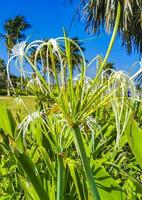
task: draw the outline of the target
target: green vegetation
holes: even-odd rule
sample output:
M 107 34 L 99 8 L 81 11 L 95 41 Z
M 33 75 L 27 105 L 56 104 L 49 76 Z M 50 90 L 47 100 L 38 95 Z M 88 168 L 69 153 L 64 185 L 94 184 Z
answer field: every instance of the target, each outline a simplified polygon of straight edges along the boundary
M 7 46 L 12 44 L 11 49 L 12 54 L 7 65 L 8 81 L 8 90 L 10 85 L 14 97 L 0 97 L 0 190 L 1 200 L 71 200 L 142 200 L 142 153 L 141 149 L 142 133 L 142 110 L 141 97 L 137 90 L 136 82 L 138 82 L 141 75 L 141 69 L 133 75 L 120 71 L 113 70 L 113 64 L 107 62 L 110 53 L 118 31 L 123 30 L 122 34 L 131 29 L 125 25 L 131 17 L 131 12 L 140 4 L 138 0 L 135 6 L 132 1 L 94 1 L 90 0 L 85 7 L 87 17 L 87 27 L 93 26 L 94 32 L 98 31 L 102 22 L 105 22 L 107 30 L 114 28 L 110 42 L 104 58 L 98 54 L 89 64 L 83 54 L 84 49 L 81 44 L 69 38 L 64 30 L 64 37 L 60 37 L 55 39 L 39 40 L 28 44 L 24 42 L 14 45 L 17 38 L 15 34 L 15 20 L 22 21 L 23 27 L 18 28 L 18 35 L 20 40 L 24 35 L 20 32 L 30 27 L 23 17 L 15 18 L 14 21 L 9 20 L 5 29 L 8 37 L 13 29 L 15 38 L 5 39 Z M 34 96 L 18 96 L 18 87 L 14 85 L 13 77 L 10 73 L 11 62 L 20 65 L 21 72 L 26 72 L 25 67 L 25 62 L 34 74 L 22 86 L 28 93 Z M 94 71 L 96 75 L 91 79 L 86 76 L 87 69 L 94 63 Z M 5 63 L 1 58 L 0 63 L 1 72 L 0 76 L 5 79 Z M 127 39 L 131 39 L 138 38 L 133 29 Z M 134 45 L 141 51 L 139 44 L 142 40 L 135 40 Z M 126 39 L 128 51 L 131 51 L 131 44 Z M 94 15 L 94 8 L 96 8 L 96 15 Z M 96 18 L 91 18 L 93 14 Z M 77 74 L 73 74 L 75 69 Z
M 106 62 L 114 40 L 119 23 L 116 23 L 112 38 L 105 59 L 98 55 L 91 63 L 87 63 L 81 48 L 72 40 L 65 35 L 64 37 L 41 42 L 38 45 L 36 41 L 32 43 L 37 47 L 35 54 L 35 63 L 31 62 L 28 52 L 32 48 L 31 43 L 27 45 L 23 55 L 17 53 L 17 59 L 21 58 L 26 60 L 34 71 L 36 77 L 30 81 L 27 88 L 31 92 L 37 96 L 36 111 L 32 112 L 34 99 L 31 97 L 24 97 L 25 104 L 19 104 L 19 108 L 28 112 L 25 118 L 21 117 L 22 113 L 18 111 L 14 110 L 14 116 L 10 110 L 1 105 L 0 106 L 1 159 L 1 192 L 4 199 L 10 199 L 42 200 L 46 199 L 53 200 L 73 199 L 96 200 L 114 199 L 117 200 L 136 199 L 140 200 L 142 196 L 141 171 L 141 136 L 142 132 L 141 127 L 141 104 L 137 96 L 135 85 L 133 78 L 121 71 L 105 72 Z M 50 69 L 47 64 L 48 83 L 38 67 L 38 57 L 44 47 L 47 51 L 46 61 L 50 64 Z M 80 51 L 80 64 L 79 62 L 80 73 L 75 78 L 73 75 L 73 69 L 77 67 L 78 63 L 73 61 L 71 50 L 72 43 Z M 86 78 L 86 70 L 93 61 L 97 62 L 96 75 L 93 79 Z M 60 66 L 60 70 L 56 67 L 57 59 Z M 21 52 L 22 45 L 16 51 Z M 13 103 L 8 98 L 9 106 Z M 118 7 L 118 17 L 120 13 L 120 7 Z
M 0 103 L 1 107 L 3 105 L 5 106 L 14 113 L 15 116 L 16 114 L 16 113 L 20 108 L 20 111 L 22 115 L 22 116 L 26 116 L 27 114 L 26 110 L 25 110 L 20 102 L 20 99 L 18 103 L 18 97 L 16 98 L 17 97 L 12 97 L 0 96 Z M 25 105 L 30 112 L 34 112 L 36 103 L 35 97 L 31 96 L 23 96 L 21 97 Z

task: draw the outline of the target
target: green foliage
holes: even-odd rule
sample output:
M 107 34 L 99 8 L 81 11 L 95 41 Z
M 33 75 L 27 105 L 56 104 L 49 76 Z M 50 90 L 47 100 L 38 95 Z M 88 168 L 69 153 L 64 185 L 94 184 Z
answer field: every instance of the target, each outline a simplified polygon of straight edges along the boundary
M 15 89 L 17 95 L 26 96 L 28 95 L 28 92 L 25 90 L 23 90 L 16 88 Z M 7 94 L 7 89 L 0 89 L 0 96 L 6 96 Z M 13 90 L 10 90 L 10 91 L 11 96 L 15 95 L 14 94 Z
M 0 34 L 0 35 L 4 40 L 5 38 L 5 40 L 7 47 L 8 51 L 11 50 L 14 45 L 15 43 L 16 45 L 17 39 L 20 41 L 24 39 L 25 38 L 25 34 L 22 32 L 31 27 L 31 25 L 26 21 L 24 16 L 17 15 L 16 17 L 7 19 L 4 24 L 3 27 L 5 31 L 6 34 Z
M 14 137 L 15 127 L 16 127 L 16 123 L 14 119 L 10 110 L 6 110 L 2 105 L 0 108 L 1 112 L 0 125 L 0 127 L 3 127 L 4 132 L 12 138 Z
M 86 200 L 94 199 L 97 200 L 114 199 L 122 200 L 128 199 L 133 200 L 142 198 L 141 169 L 141 156 L 140 145 L 141 131 L 131 117 L 135 111 L 140 109 L 135 106 L 136 100 L 135 86 L 131 77 L 121 72 L 112 72 L 108 79 L 106 79 L 103 70 L 115 37 L 115 30 L 104 61 L 99 55 L 94 60 L 98 60 L 98 67 L 96 71 L 96 76 L 91 80 L 86 78 L 86 71 L 90 64 L 87 64 L 83 54 L 79 46 L 65 35 L 64 38 L 53 39 L 39 44 L 35 54 L 35 63 L 31 62 L 27 52 L 30 48 L 31 43 L 25 48 L 29 49 L 23 53 L 23 58 L 29 63 L 36 74 L 36 83 L 29 86 L 32 92 L 39 95 L 37 107 L 35 112 L 31 112 L 22 101 L 18 97 L 19 107 L 24 107 L 27 113 L 23 120 L 18 109 L 16 117 L 6 108 L 0 106 L 0 119 L 1 147 L 4 164 L 7 160 L 7 156 L 9 164 L 15 168 L 12 176 L 12 182 L 13 189 L 9 191 L 2 188 L 2 196 L 16 194 L 16 198 L 30 200 L 35 199 L 40 200 L 47 199 L 52 200 L 56 199 L 61 200 L 65 199 Z M 36 60 L 40 51 L 45 46 L 50 56 L 45 59 L 50 59 L 50 68 L 53 71 L 48 71 L 49 78 L 47 82 L 37 67 Z M 73 75 L 74 64 L 71 54 L 71 49 L 72 43 L 79 49 L 81 57 L 80 64 L 81 72 L 75 79 Z M 2 172 L 2 182 L 6 182 L 7 185 L 10 184 L 10 177 L 6 176 L 7 174 L 3 163 L 1 164 Z M 61 69 L 59 73 L 56 67 L 56 56 L 60 60 Z M 62 48 L 63 43 L 65 47 L 65 56 L 63 55 Z M 127 96 L 129 89 L 131 92 L 131 98 Z M 140 115 L 135 115 L 135 119 L 139 119 Z M 118 14 L 120 14 L 120 8 L 118 8 Z M 68 72 L 66 77 L 64 71 Z M 116 30 L 118 25 L 116 22 Z
M 135 157 L 141 168 L 142 168 L 142 156 L 141 147 L 142 135 L 142 131 L 138 126 L 136 122 L 133 118 L 134 117 L 131 117 L 127 124 L 126 129 L 125 131 L 128 142 L 131 149 Z
M 12 97 L 0 96 L 0 106 L 4 106 L 8 108 L 17 119 L 22 119 L 30 112 L 34 112 L 36 108 L 35 109 L 36 103 L 36 98 L 33 96 L 23 96 L 19 98 L 20 97 L 14 97 L 14 96 Z

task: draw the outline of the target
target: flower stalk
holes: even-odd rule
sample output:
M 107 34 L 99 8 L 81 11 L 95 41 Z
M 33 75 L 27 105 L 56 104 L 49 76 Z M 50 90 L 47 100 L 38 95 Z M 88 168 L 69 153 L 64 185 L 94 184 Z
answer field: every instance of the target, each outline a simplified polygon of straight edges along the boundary
M 63 200 L 64 198 L 64 168 L 63 157 L 60 153 L 57 158 L 57 163 L 58 167 L 57 174 L 57 200 Z
M 91 170 L 87 156 L 84 146 L 83 141 L 81 136 L 81 132 L 79 126 L 74 126 L 76 127 L 73 127 L 74 132 L 78 148 L 81 159 L 85 174 L 87 179 L 91 194 L 92 194 L 92 199 L 95 200 L 101 200 L 101 198 L 97 189 L 96 183 L 95 183 L 92 171 Z
M 107 61 L 111 51 L 116 37 L 118 30 L 120 20 L 121 8 L 120 2 L 118 1 L 117 11 L 115 23 L 112 36 L 107 50 L 105 57 L 96 76 L 95 79 L 96 80 L 97 80 L 105 65 Z

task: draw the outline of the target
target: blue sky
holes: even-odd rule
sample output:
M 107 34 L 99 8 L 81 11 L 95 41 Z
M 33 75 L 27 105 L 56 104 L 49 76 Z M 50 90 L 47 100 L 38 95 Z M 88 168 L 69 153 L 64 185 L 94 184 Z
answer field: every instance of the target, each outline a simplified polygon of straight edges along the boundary
M 64 0 L 39 0 L 41 1 L 35 0 L 5 0 L 1 2 L 0 11 L 0 32 L 3 32 L 3 24 L 6 19 L 14 17 L 17 15 L 24 15 L 26 19 L 33 27 L 26 32 L 27 36 L 31 34 L 31 40 L 47 38 L 54 38 L 62 35 L 62 29 L 64 26 L 67 31 L 71 21 L 73 17 L 75 12 L 76 4 L 72 5 L 72 6 L 64 4 Z M 72 28 L 70 32 L 70 37 L 77 36 L 81 39 L 85 39 L 93 37 L 91 40 L 84 41 L 84 45 L 86 49 L 85 55 L 89 61 L 98 54 L 102 54 L 105 55 L 106 50 L 109 43 L 110 37 L 112 35 L 107 35 L 103 32 L 98 36 L 92 36 L 87 34 L 84 30 L 83 20 L 80 22 L 74 21 Z M 127 71 L 132 64 L 139 59 L 139 54 L 133 54 L 128 56 L 125 50 L 121 46 L 121 42 L 119 38 L 116 40 L 110 56 L 108 61 L 115 63 L 116 69 L 122 69 Z M 0 41 L 0 57 L 6 58 L 6 52 L 4 42 Z M 14 69 L 12 73 L 15 73 Z M 90 73 L 94 73 L 91 70 Z

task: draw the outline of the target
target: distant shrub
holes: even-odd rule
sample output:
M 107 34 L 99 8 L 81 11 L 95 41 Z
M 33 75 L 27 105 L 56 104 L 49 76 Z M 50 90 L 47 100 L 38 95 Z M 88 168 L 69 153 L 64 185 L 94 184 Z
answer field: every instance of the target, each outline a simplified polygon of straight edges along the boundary
M 30 94 L 25 90 L 17 89 L 15 89 L 15 90 L 17 95 L 19 95 L 26 96 Z M 7 94 L 7 89 L 0 89 L 0 96 L 6 96 Z M 13 96 L 14 94 L 13 90 L 10 90 L 10 95 Z
M 7 90 L 5 89 L 0 89 L 0 96 L 4 96 L 7 95 Z

